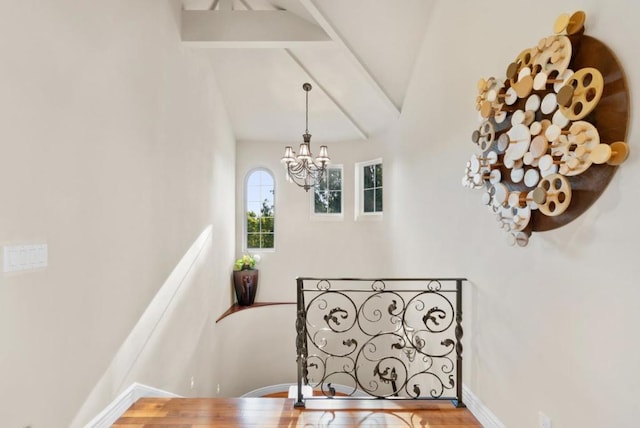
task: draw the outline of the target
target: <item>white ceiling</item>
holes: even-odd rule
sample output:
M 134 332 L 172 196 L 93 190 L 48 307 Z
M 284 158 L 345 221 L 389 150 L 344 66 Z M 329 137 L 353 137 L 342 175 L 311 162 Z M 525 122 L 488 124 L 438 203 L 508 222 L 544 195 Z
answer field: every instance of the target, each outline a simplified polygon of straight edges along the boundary
M 238 140 L 275 141 L 294 145 L 300 142 L 305 129 L 305 94 L 302 88 L 304 81 L 314 86 L 309 95 L 309 132 L 313 135 L 312 144 L 316 147 L 322 142 L 364 140 L 382 131 L 399 116 L 416 57 L 420 47 L 429 17 L 430 0 L 183 0 L 182 33 L 183 43 L 191 48 L 205 50 L 210 57 Z

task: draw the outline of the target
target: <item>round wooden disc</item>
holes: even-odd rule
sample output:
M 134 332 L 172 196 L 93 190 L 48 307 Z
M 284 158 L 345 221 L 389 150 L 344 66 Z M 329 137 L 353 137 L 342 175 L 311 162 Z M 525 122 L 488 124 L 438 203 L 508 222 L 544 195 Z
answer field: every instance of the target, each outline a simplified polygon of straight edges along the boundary
M 508 204 L 512 207 L 519 207 L 520 193 L 519 191 L 513 191 L 512 193 L 511 191 L 508 197 Z
M 495 169 L 491 171 L 489 180 L 491 184 L 495 184 L 500 182 L 501 180 L 501 172 L 499 169 Z
M 506 91 L 505 102 L 508 105 L 513 105 L 518 99 L 518 95 L 516 91 L 513 87 L 511 87 Z
M 541 180 L 538 187 L 544 190 L 546 194 L 545 202 L 541 203 L 536 200 L 538 204 L 538 210 L 544 214 L 550 216 L 557 216 L 563 213 L 569 206 L 572 194 L 570 185 L 567 179 L 563 176 L 559 174 L 552 174 Z
M 517 110 L 512 114 L 511 118 L 511 122 L 512 126 L 520 125 L 520 124 L 524 123 L 525 117 L 525 112 L 521 110 Z
M 494 118 L 495 122 L 499 124 L 503 122 L 506 119 L 507 115 L 506 111 L 500 111 L 495 113 Z
M 552 125 L 548 127 L 544 134 L 547 140 L 552 141 L 557 141 L 560 136 L 562 131 L 560 127 L 556 124 L 552 124 Z
M 568 25 L 570 20 L 570 15 L 565 13 L 559 16 L 555 21 L 553 29 L 556 34 L 560 34 L 564 32 Z
M 477 156 L 476 155 L 472 155 L 469 162 L 470 164 L 469 168 L 472 173 L 476 173 L 479 172 L 480 168 L 480 162 Z
M 586 20 L 586 16 L 585 12 L 581 11 L 577 11 L 572 14 L 566 27 L 567 34 L 572 35 L 580 32 L 583 28 Z
M 515 90 L 519 98 L 526 98 L 531 92 L 533 88 L 533 78 L 530 74 L 526 75 L 512 86 Z
M 541 103 L 541 112 L 546 115 L 548 115 L 554 112 L 557 107 L 557 103 L 556 94 L 552 93 L 548 93 L 543 99 Z
M 508 190 L 506 186 L 502 183 L 497 183 L 493 185 L 494 189 L 493 196 L 494 194 L 493 201 L 494 205 L 501 205 L 505 203 L 507 199 L 508 195 Z
M 486 90 L 487 88 L 487 82 L 484 78 L 480 78 L 477 84 L 477 88 L 479 92 L 482 92 Z
M 490 117 L 492 110 L 492 106 L 490 102 L 489 101 L 485 101 L 481 103 L 480 112 L 481 116 L 486 119 Z
M 599 144 L 592 149 L 590 154 L 590 158 L 593 163 L 600 164 L 606 163 L 611 158 L 612 152 L 611 146 L 607 144 Z
M 517 75 L 520 67 L 518 63 L 517 62 L 513 62 L 508 65 L 506 72 L 506 75 L 507 79 L 511 80 L 516 78 Z
M 559 106 L 563 107 L 567 107 L 571 105 L 574 92 L 574 88 L 569 85 L 565 85 L 558 91 L 556 99 Z
M 533 201 L 537 204 L 544 204 L 546 201 L 546 192 L 543 188 L 539 187 L 536 187 L 531 194 Z
M 532 151 L 528 151 L 523 157 L 523 163 L 526 165 L 532 165 L 533 162 L 535 158 L 534 157 L 531 152 Z
M 503 133 L 498 137 L 497 146 L 497 150 L 501 153 L 502 153 L 506 150 L 509 145 L 510 140 L 508 135 L 507 133 Z
M 534 168 L 533 168 L 526 170 L 524 177 L 524 182 L 527 187 L 536 187 L 538 184 L 540 177 L 538 170 Z
M 539 135 L 542 129 L 542 126 L 540 122 L 536 121 L 535 121 L 531 123 L 529 127 L 531 135 L 534 136 L 535 136 Z
M 490 164 L 490 165 L 494 165 L 498 160 L 498 156 L 496 152 L 494 151 L 490 151 L 486 154 L 485 159 L 486 157 L 486 162 Z
M 570 122 L 569 118 L 563 113 L 562 109 L 558 109 L 554 114 L 552 118 L 552 123 L 558 126 L 563 129 L 568 126 Z
M 506 151 L 509 153 L 509 157 L 515 160 L 521 159 L 528 150 L 531 139 L 531 135 L 527 126 L 520 124 L 512 127 L 508 132 L 510 140 L 510 144 Z
M 524 177 L 524 169 L 520 168 L 515 168 L 511 170 L 510 177 L 512 182 L 514 183 L 518 183 L 522 181 Z
M 624 162 L 627 158 L 629 153 L 628 145 L 624 142 L 614 142 L 610 144 L 611 150 L 611 156 L 607 162 L 609 165 L 613 165 L 615 166 L 619 165 Z
M 602 74 L 598 69 L 591 67 L 585 67 L 575 72 L 567 82 L 566 87 L 575 87 L 570 105 L 563 105 L 560 99 L 560 94 L 558 94 L 558 100 L 560 109 L 567 118 L 571 120 L 579 120 L 585 117 L 594 110 L 602 96 L 604 85 L 604 80 Z
M 539 158 L 539 166 L 541 170 L 547 170 L 551 168 L 554 164 L 552 155 L 547 154 Z
M 483 152 L 489 148 L 493 142 L 495 138 L 495 128 L 492 122 L 488 120 L 483 121 L 478 130 L 479 134 L 477 143 L 480 147 Z M 472 140 L 474 136 L 476 135 L 472 135 Z
M 561 75 L 568 67 L 571 59 L 572 51 L 572 46 L 569 38 L 563 35 L 552 36 L 551 46 L 547 47 L 537 55 L 534 64 L 540 67 L 545 73 L 550 74 L 554 71 Z
M 487 91 L 486 100 L 493 103 L 497 98 L 498 92 L 494 89 L 490 89 L 492 90 Z
M 548 75 L 543 71 L 539 72 L 534 78 L 533 89 L 536 90 L 542 90 L 546 87 L 548 79 Z
M 480 138 L 480 132 L 478 130 L 474 130 L 476 131 L 473 131 L 471 139 L 473 143 L 478 143 L 478 142 Z
M 537 135 L 532 141 L 529 149 L 531 154 L 532 154 L 533 158 L 539 158 L 543 156 L 547 152 L 548 146 L 548 142 L 546 138 L 541 135 Z

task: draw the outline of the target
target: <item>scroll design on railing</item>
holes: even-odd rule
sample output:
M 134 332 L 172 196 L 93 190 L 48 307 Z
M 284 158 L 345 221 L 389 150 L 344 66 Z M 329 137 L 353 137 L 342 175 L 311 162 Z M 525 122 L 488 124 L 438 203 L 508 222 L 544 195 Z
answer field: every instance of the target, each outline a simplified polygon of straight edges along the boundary
M 336 396 L 335 384 L 347 389 L 339 392 L 351 396 L 364 394 L 374 398 L 435 399 L 455 400 L 457 405 L 463 406 L 461 382 L 462 370 L 461 279 L 386 279 L 382 280 L 340 279 L 298 279 L 299 311 L 297 321 L 297 342 L 299 371 L 304 377 L 298 381 L 320 390 L 325 397 Z

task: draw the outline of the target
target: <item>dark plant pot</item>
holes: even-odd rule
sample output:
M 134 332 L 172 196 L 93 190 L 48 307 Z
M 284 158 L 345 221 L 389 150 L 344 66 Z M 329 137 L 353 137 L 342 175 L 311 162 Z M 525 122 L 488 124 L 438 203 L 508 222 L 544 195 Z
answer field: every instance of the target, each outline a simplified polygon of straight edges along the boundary
M 234 287 L 238 305 L 243 306 L 251 306 L 254 302 L 258 284 L 259 271 L 256 269 L 246 270 L 234 271 Z

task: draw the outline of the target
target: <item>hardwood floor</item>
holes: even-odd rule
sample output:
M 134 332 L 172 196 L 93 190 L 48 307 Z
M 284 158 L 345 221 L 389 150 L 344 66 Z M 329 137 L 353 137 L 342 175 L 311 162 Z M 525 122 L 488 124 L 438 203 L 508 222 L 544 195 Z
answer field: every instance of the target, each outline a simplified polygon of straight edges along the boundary
M 414 427 L 437 428 L 483 428 L 467 409 L 457 409 L 447 402 L 403 401 L 377 400 L 372 401 L 356 400 L 308 400 L 306 409 L 294 409 L 293 404 L 294 400 L 285 398 L 142 398 L 132 405 L 116 422 L 112 427 L 121 428 L 136 428 L 167 427 L 194 428 L 215 427 L 219 428 L 254 427 L 266 428 L 287 427 L 319 428 L 324 427 L 370 427 L 403 428 Z

